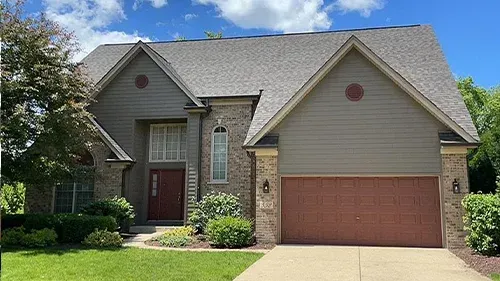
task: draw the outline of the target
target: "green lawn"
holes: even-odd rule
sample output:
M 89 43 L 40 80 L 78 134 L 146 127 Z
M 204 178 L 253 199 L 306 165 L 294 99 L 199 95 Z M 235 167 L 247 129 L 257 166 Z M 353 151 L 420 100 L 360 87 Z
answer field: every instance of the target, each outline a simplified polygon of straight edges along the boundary
M 2 257 L 2 281 L 29 280 L 147 280 L 232 280 L 264 254 L 257 253 L 233 252 L 196 252 L 153 250 L 130 248 L 126 248 L 115 250 L 99 250 L 79 248 L 69 249 L 21 250 L 3 250 Z
M 500 273 L 495 273 L 491 274 L 491 277 L 493 281 L 500 281 Z

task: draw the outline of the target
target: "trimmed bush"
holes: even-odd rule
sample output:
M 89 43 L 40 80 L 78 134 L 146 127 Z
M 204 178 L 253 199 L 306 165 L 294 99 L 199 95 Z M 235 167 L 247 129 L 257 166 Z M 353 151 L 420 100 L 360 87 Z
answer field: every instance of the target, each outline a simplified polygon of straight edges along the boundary
M 42 247 L 51 246 L 56 244 L 57 235 L 55 231 L 53 229 L 43 228 L 45 229 L 38 230 L 34 230 L 30 233 L 25 234 L 22 240 L 21 241 L 21 245 L 28 247 Z
M 462 204 L 465 210 L 464 223 L 468 234 L 466 238 L 466 244 L 475 251 L 485 255 L 500 255 L 500 194 L 469 194 L 463 199 Z
M 185 227 L 181 227 L 172 229 L 165 232 L 154 240 L 158 241 L 162 246 L 169 247 L 183 247 L 189 245 L 193 240 L 192 236 L 194 233 L 194 229 L 190 225 Z
M 91 203 L 85 207 L 81 210 L 82 214 L 92 215 L 99 216 L 111 216 L 115 218 L 121 229 L 121 231 L 128 231 L 129 226 L 133 221 L 135 217 L 134 207 L 124 198 L 119 198 L 115 196 L 114 198 L 110 198 L 97 201 Z
M 6 229 L 2 234 L 2 244 L 10 246 L 18 246 L 20 245 L 28 247 L 44 247 L 54 245 L 56 244 L 57 235 L 55 231 L 51 229 L 46 228 L 39 230 L 33 230 L 29 233 L 26 233 L 24 227 L 15 227 L 17 228 Z
M 213 245 L 220 247 L 224 247 L 233 248 L 247 246 L 251 244 L 253 236 L 252 223 L 251 221 L 243 218 L 238 218 L 226 216 L 222 218 L 214 220 L 210 220 L 207 226 L 206 232 L 207 232 L 209 242 Z
M 22 226 L 20 227 L 16 227 L 8 229 L 2 231 L 1 244 L 4 245 L 20 245 L 22 240 L 23 240 L 25 234 L 25 230 Z
M 212 220 L 227 216 L 236 217 L 242 217 L 242 207 L 238 197 L 230 194 L 220 193 L 217 194 L 213 192 L 203 197 L 201 201 L 196 203 L 195 210 L 191 214 L 189 218 L 189 222 L 194 226 L 197 232 L 203 233 L 207 224 L 209 220 Z
M 188 236 L 162 236 L 157 240 L 162 246 L 169 247 L 184 247 L 188 245 L 193 241 L 192 237 Z
M 84 240 L 86 236 L 96 230 L 94 229 L 115 231 L 117 228 L 116 220 L 112 217 L 108 216 L 94 216 L 78 214 L 25 214 L 21 215 L 6 215 L 2 217 L 2 228 L 5 229 L 16 227 L 23 226 L 26 232 L 30 232 L 33 230 L 38 230 L 46 228 L 55 230 L 57 234 L 59 242 L 68 243 L 79 243 Z
M 123 239 L 120 235 L 120 234 L 116 232 L 112 232 L 105 230 L 95 230 L 95 231 L 91 233 L 86 237 L 82 243 L 82 244 L 93 247 L 121 247 L 123 243 Z

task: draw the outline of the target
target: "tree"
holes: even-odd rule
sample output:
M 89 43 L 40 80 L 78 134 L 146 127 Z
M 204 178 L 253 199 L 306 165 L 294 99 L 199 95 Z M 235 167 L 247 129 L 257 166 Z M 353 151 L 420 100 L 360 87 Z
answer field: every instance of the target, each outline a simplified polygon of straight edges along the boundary
M 175 38 L 175 41 L 185 41 L 188 39 L 184 36 L 179 36 Z
M 223 37 L 222 31 L 221 33 L 220 31 L 216 33 L 211 31 L 204 31 L 205 34 L 208 39 L 219 39 Z
M 499 186 L 500 174 L 500 87 L 493 88 L 489 90 L 483 88 L 476 85 L 471 77 L 459 79 L 458 83 L 458 87 L 462 95 L 476 127 L 481 141 L 481 145 L 469 153 L 470 180 L 471 184 L 471 191 L 493 192 Z
M 78 46 L 72 35 L 64 30 L 56 23 L 48 19 L 42 14 L 36 15 L 23 13 L 23 1 L 14 2 L 8 1 L 0 4 L 1 13 L 3 17 L 0 27 L 0 33 L 2 45 L 1 77 L 2 93 L 0 138 L 2 149 L 2 180 L 7 183 L 20 182 L 30 185 L 42 185 L 46 183 L 53 183 L 67 176 L 77 164 L 73 161 L 85 148 L 85 144 L 95 136 L 94 129 L 88 121 L 89 114 L 86 110 L 93 87 L 77 63 L 70 61 L 78 50 Z

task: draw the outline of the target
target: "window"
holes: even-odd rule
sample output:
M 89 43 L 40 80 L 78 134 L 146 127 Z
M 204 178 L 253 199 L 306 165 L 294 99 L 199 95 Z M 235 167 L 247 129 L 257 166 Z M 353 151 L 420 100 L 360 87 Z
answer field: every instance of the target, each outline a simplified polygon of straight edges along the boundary
M 87 205 L 93 201 L 94 183 L 87 183 L 69 182 L 67 183 L 63 183 L 56 185 L 55 194 L 55 200 L 54 213 L 76 213 L 80 212 L 81 208 Z
M 186 134 L 186 125 L 184 124 L 175 125 L 169 124 L 153 124 L 150 129 L 150 154 L 149 158 L 150 162 L 184 161 L 186 158 L 186 143 L 187 139 Z
M 211 170 L 211 181 L 216 182 L 227 182 L 227 137 L 228 135 L 226 127 L 218 126 L 213 130 L 212 137 L 212 144 L 211 151 L 212 149 Z
M 85 206 L 93 201 L 94 185 L 94 173 L 95 165 L 94 160 L 89 151 L 85 150 L 82 154 L 79 155 L 73 160 L 79 165 L 78 172 L 73 173 L 68 175 L 68 180 L 55 186 L 54 195 L 54 213 L 78 213 Z

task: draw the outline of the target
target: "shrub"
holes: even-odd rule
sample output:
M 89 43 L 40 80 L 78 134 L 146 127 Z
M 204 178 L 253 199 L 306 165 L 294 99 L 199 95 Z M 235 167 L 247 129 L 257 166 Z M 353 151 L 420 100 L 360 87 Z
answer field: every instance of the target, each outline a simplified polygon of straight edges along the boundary
M 163 233 L 162 235 L 155 239 L 163 246 L 170 247 L 183 247 L 190 244 L 193 240 L 192 236 L 194 233 L 194 229 L 190 225 L 185 227 L 180 227 L 169 230 Z
M 124 198 L 119 198 L 115 196 L 114 198 L 105 199 L 93 202 L 83 208 L 81 212 L 88 215 L 106 216 L 110 216 L 114 217 L 121 228 L 121 230 L 125 230 L 128 231 L 128 227 L 133 221 L 135 217 L 134 207 Z
M 59 242 L 79 243 L 84 240 L 87 235 L 91 233 L 96 229 L 113 231 L 117 229 L 116 221 L 113 217 L 107 216 L 94 216 L 78 214 L 24 214 L 22 215 L 6 215 L 2 217 L 2 228 L 5 229 L 14 227 L 23 226 L 26 231 L 29 232 L 46 228 L 55 230 L 57 234 Z
M 163 236 L 191 236 L 194 234 L 194 230 L 192 226 L 186 226 L 182 227 L 177 227 L 170 230 L 165 231 L 162 235 Z
M 39 230 L 33 230 L 29 233 L 26 233 L 24 227 L 18 227 L 5 230 L 2 235 L 2 244 L 12 246 L 16 245 L 20 245 L 28 247 L 42 247 L 54 245 L 56 244 L 57 235 L 55 231 L 51 229 L 46 228 Z
M 214 245 L 220 247 L 228 247 L 230 248 L 246 246 L 251 244 L 253 235 L 252 226 L 252 222 L 246 219 L 242 218 L 238 218 L 226 216 L 222 218 L 209 221 L 207 225 L 207 233 L 209 242 Z
M 24 184 L 21 183 L 17 183 L 13 185 L 3 184 L 1 190 L 1 211 L 2 215 L 5 214 L 19 214 L 24 212 L 25 196 L 25 192 L 26 190 Z
M 195 210 L 191 214 L 189 218 L 189 222 L 196 228 L 197 232 L 203 232 L 209 220 L 217 219 L 225 216 L 240 217 L 242 216 L 242 207 L 238 197 L 230 194 L 220 193 L 216 194 L 213 192 L 203 197 L 205 198 L 196 204 Z
M 121 247 L 123 243 L 123 239 L 120 235 L 120 234 L 116 232 L 112 232 L 105 230 L 98 230 L 96 229 L 95 231 L 91 233 L 86 237 L 82 243 L 85 245 L 93 247 Z
M 21 245 L 28 247 L 44 247 L 54 245 L 56 244 L 57 235 L 55 231 L 53 229 L 43 228 L 45 229 L 38 230 L 34 230 L 30 233 L 25 234 L 22 240 L 21 241 Z
M 20 227 L 16 227 L 4 230 L 2 233 L 1 241 L 2 245 L 20 245 L 22 240 L 23 240 L 25 234 L 25 230 L 22 226 Z
M 463 199 L 462 204 L 465 210 L 465 214 L 464 218 L 465 228 L 468 232 L 466 239 L 466 244 L 474 250 L 485 255 L 496 255 L 500 254 L 500 195 L 484 194 L 469 194 Z
M 188 236 L 160 236 L 162 237 L 158 238 L 158 242 L 163 246 L 168 247 L 183 247 L 188 245 L 193 241 L 192 237 Z

